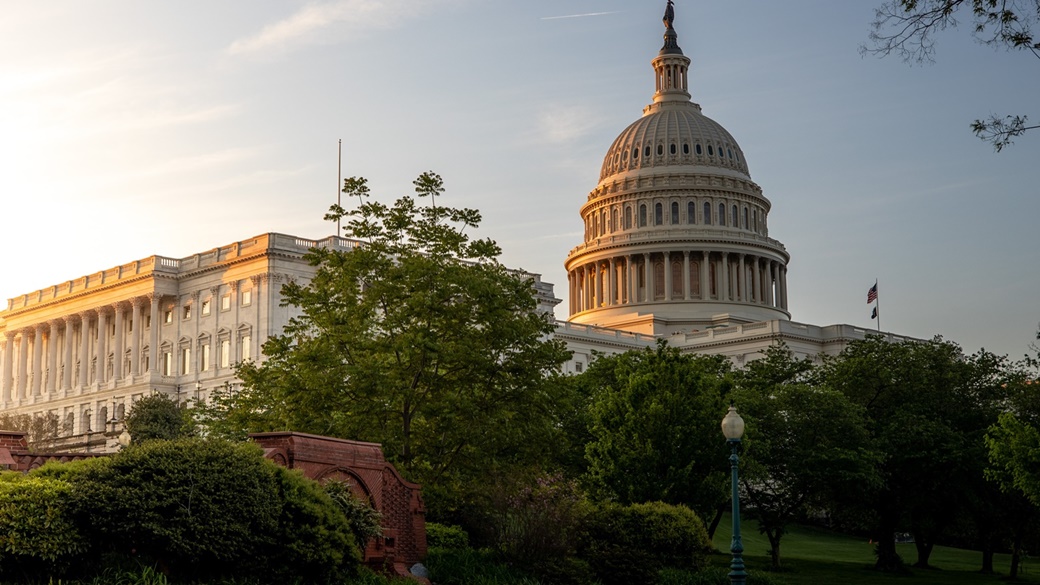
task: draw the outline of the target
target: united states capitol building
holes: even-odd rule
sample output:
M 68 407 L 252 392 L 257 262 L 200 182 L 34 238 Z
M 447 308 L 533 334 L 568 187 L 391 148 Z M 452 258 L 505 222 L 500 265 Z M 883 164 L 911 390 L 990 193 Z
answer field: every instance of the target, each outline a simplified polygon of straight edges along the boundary
M 549 314 L 564 302 L 570 319 L 557 322 L 556 334 L 574 353 L 564 370 L 581 373 L 597 352 L 611 353 L 652 346 L 661 337 L 684 351 L 727 355 L 738 365 L 761 356 L 770 344 L 783 339 L 799 357 L 838 353 L 851 340 L 863 338 L 869 331 L 848 325 L 815 326 L 792 321 L 788 308 L 788 253 L 782 243 L 769 237 L 770 202 L 750 175 L 748 162 L 736 140 L 723 126 L 703 114 L 688 91 L 690 60 L 680 49 L 670 4 L 665 15 L 664 45 L 652 62 L 654 95 L 641 117 L 623 130 L 605 153 L 599 181 L 579 207 L 585 238 L 566 255 L 567 287 L 559 299 L 553 285 L 531 275 L 540 308 Z M 113 450 L 125 414 L 137 398 L 157 392 L 182 400 L 204 398 L 214 389 L 235 387 L 234 365 L 242 360 L 263 359 L 261 348 L 267 338 L 280 333 L 295 309 L 281 306 L 280 286 L 291 281 L 306 283 L 314 272 L 303 256 L 313 247 L 349 250 L 360 243 L 333 236 L 318 241 L 272 232 L 181 258 L 150 256 L 9 299 L 0 316 L 0 412 L 12 414 L 51 414 L 60 420 L 63 448 L 73 450 Z

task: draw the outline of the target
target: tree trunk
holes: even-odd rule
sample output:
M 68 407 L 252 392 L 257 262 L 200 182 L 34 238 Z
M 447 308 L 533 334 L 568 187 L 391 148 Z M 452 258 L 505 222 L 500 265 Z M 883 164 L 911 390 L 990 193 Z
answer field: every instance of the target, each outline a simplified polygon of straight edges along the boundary
M 993 562 L 994 558 L 994 547 L 987 541 L 983 548 L 982 567 L 980 572 L 984 574 L 993 574 L 994 572 Z
M 1019 533 L 1016 532 L 1014 536 L 1012 545 L 1011 562 L 1010 570 L 1008 579 L 1013 580 L 1017 579 L 1021 560 L 1021 544 L 1022 539 Z
M 891 518 L 882 517 L 876 537 L 877 541 L 876 559 L 875 569 L 887 572 L 897 572 L 903 570 L 903 563 L 896 551 L 894 537 L 896 522 Z
M 934 542 L 929 542 L 923 532 L 919 531 L 913 531 L 915 545 L 917 553 L 917 560 L 913 566 L 920 568 L 931 568 L 929 563 L 930 555 L 934 546 Z
M 776 571 L 781 570 L 780 559 L 780 542 L 782 533 L 780 529 L 767 529 L 766 534 L 771 546 L 770 555 L 771 555 L 772 569 Z
M 714 517 L 707 528 L 708 535 L 709 541 L 713 538 L 716 531 L 723 517 L 725 507 L 720 507 L 716 509 Z

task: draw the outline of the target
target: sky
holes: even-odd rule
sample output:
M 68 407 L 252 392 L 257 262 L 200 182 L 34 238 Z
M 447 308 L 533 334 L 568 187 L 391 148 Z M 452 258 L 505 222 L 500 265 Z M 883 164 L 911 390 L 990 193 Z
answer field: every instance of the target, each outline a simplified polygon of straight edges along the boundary
M 343 176 L 366 176 L 375 198 L 388 202 L 412 192 L 412 179 L 430 169 L 445 179 L 444 205 L 480 208 L 485 219 L 476 235 L 497 239 L 506 265 L 539 273 L 567 298 L 563 260 L 584 234 L 578 209 L 597 182 L 602 159 L 614 138 L 650 103 L 654 87 L 650 61 L 661 47 L 664 0 L 247 0 L 152 2 L 129 0 L 0 1 L 0 298 L 6 299 L 155 254 L 180 258 L 271 231 L 318 239 L 336 231 L 322 216 L 338 196 L 337 141 L 342 140 Z M 1040 318 L 1037 220 L 1040 214 L 1040 130 L 1024 136 L 1001 154 L 970 134 L 969 122 L 993 113 L 1025 113 L 1040 121 L 1040 62 L 1033 55 L 995 50 L 972 40 L 969 22 L 938 34 L 935 64 L 910 66 L 898 59 L 860 55 L 878 0 L 736 0 L 725 2 L 675 1 L 679 44 L 691 59 L 690 88 L 695 101 L 739 141 L 754 179 L 772 203 L 769 235 L 785 244 L 791 256 L 788 280 L 792 320 L 819 325 L 846 323 L 872 329 L 866 291 L 878 279 L 882 329 L 914 337 L 945 336 L 972 352 L 981 348 L 1018 358 L 1028 351 Z

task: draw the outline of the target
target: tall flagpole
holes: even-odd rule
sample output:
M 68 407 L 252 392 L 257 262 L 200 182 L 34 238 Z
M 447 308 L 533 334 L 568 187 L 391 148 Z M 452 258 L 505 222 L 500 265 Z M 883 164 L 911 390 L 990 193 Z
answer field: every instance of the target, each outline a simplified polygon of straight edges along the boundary
M 341 196 L 343 187 L 342 174 L 342 139 L 339 139 L 338 154 L 338 178 L 337 201 L 337 206 L 341 207 Z M 341 218 L 337 218 L 337 226 L 336 237 L 342 237 L 341 228 Z
M 875 310 L 877 313 L 877 328 L 879 335 L 881 332 L 880 321 L 879 298 L 880 296 L 879 287 L 875 296 Z M 875 287 L 879 286 L 878 285 L 878 280 L 876 277 Z

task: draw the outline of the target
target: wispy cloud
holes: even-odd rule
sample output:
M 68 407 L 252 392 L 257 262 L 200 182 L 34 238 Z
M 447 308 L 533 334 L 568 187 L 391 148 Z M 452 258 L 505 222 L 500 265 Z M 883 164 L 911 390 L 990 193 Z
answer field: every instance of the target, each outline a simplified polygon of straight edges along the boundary
M 554 106 L 551 110 L 542 112 L 539 117 L 538 125 L 541 136 L 556 144 L 566 144 L 571 143 L 583 137 L 595 128 L 597 124 L 597 120 L 587 108 L 580 106 Z
M 587 17 L 599 16 L 617 14 L 623 11 L 611 11 L 607 12 L 600 12 L 576 14 L 544 17 L 540 17 L 540 20 L 550 20 L 565 19 Z
M 325 2 L 312 2 L 282 20 L 266 26 L 256 34 L 234 41 L 228 48 L 229 53 L 235 55 L 252 54 L 275 50 L 287 50 L 306 43 L 338 41 L 350 36 L 374 30 L 385 30 L 397 27 L 407 20 L 423 14 L 433 8 L 451 3 L 459 0 L 409 0 L 405 2 L 398 0 L 334 0 Z

